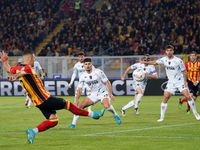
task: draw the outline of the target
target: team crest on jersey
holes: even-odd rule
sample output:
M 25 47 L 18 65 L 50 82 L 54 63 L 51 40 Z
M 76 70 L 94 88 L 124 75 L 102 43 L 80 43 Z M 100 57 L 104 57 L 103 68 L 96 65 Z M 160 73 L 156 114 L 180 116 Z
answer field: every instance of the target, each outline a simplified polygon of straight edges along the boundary
M 83 64 L 81 67 L 83 68 Z
M 143 68 L 144 72 L 146 69 L 147 68 Z
M 168 64 L 170 65 L 171 63 L 169 60 Z
M 92 79 L 92 76 L 89 76 L 90 79 Z

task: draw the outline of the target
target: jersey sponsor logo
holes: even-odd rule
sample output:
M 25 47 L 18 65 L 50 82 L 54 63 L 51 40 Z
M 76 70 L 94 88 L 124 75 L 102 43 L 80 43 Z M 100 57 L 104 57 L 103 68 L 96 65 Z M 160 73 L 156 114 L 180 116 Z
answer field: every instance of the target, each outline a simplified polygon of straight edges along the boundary
M 89 86 L 99 83 L 97 82 L 99 81 L 96 80 L 92 81 L 86 82 Z
M 24 68 L 20 69 L 22 70 L 26 69 Z
M 169 70 L 175 70 L 175 67 L 169 66 L 167 66 L 166 69 Z

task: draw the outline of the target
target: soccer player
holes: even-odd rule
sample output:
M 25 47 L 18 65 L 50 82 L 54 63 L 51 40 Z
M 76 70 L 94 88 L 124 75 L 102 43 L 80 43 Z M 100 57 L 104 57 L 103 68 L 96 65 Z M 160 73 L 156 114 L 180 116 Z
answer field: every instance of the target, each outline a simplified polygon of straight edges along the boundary
M 198 54 L 194 51 L 193 51 L 191 52 L 190 53 L 190 61 L 186 62 L 185 66 L 187 73 L 187 81 L 190 92 L 191 97 L 196 101 L 199 91 L 199 87 L 200 75 L 199 77 L 200 69 L 200 61 L 197 60 L 197 56 L 195 55 Z M 181 100 L 181 97 L 179 100 L 179 107 L 181 110 L 182 104 L 183 102 L 187 102 L 187 101 L 187 98 L 185 98 Z M 187 107 L 188 106 L 186 111 L 188 115 L 190 112 L 190 107 L 187 103 Z
M 197 120 L 200 120 L 200 117 L 196 110 L 194 100 L 190 96 L 187 84 L 187 75 L 183 61 L 179 58 L 173 55 L 174 51 L 174 47 L 170 45 L 166 46 L 166 56 L 154 61 L 149 61 L 147 62 L 139 60 L 137 62 L 155 65 L 157 64 L 162 65 L 162 63 L 165 67 L 166 73 L 168 78 L 168 82 L 165 89 L 164 94 L 163 100 L 161 104 L 161 116 L 159 120 L 156 121 L 160 122 L 164 121 L 164 117 L 166 109 L 167 109 L 167 103 L 170 97 L 174 94 L 176 90 L 179 90 L 187 99 L 189 104 L 192 109 L 193 113 Z
M 40 72 L 41 78 L 43 80 L 44 79 L 43 75 L 43 71 L 41 66 L 40 65 L 38 61 L 34 61 L 34 67 L 31 68 L 37 73 L 37 68 Z M 30 108 L 32 102 L 30 98 L 29 98 L 27 93 L 25 89 L 24 88 L 24 93 L 26 96 L 25 104 L 27 108 Z
M 114 118 L 119 126 L 121 124 L 121 120 L 114 108 L 111 104 L 110 101 L 110 97 L 113 102 L 115 98 L 114 97 L 112 94 L 111 84 L 110 83 L 104 72 L 99 69 L 94 68 L 92 64 L 92 60 L 89 58 L 85 58 L 84 61 L 84 67 L 86 71 L 81 76 L 79 80 L 78 89 L 75 105 L 78 106 L 79 102 L 80 95 L 81 95 L 82 88 L 86 82 L 87 86 L 88 85 L 91 90 L 91 94 L 86 97 L 81 103 L 78 107 L 82 109 L 88 106 L 92 105 L 100 101 L 107 110 L 111 112 Z M 73 121 L 70 128 L 75 128 L 76 123 L 79 117 L 78 115 L 74 115 Z
M 36 107 L 40 109 L 40 110 L 46 118 L 48 120 L 46 120 L 34 128 L 33 129 L 29 129 L 29 128 L 26 130 L 27 134 L 28 143 L 32 144 L 36 134 L 40 132 L 44 131 L 57 125 L 58 123 L 58 118 L 56 114 L 56 110 L 65 109 L 66 109 L 77 115 L 85 116 L 89 116 L 95 119 L 97 119 L 102 116 L 103 116 L 104 112 L 104 109 L 103 109 L 99 111 L 89 112 L 85 110 L 80 109 L 70 102 L 61 98 L 57 98 L 52 96 L 49 92 L 47 92 L 42 83 L 42 82 L 35 72 L 35 71 L 31 70 L 34 65 L 35 57 L 33 51 L 27 50 L 25 51 L 24 51 L 22 56 L 23 60 L 23 63 L 19 65 L 10 67 L 10 66 L 7 61 L 8 57 L 4 51 L 0 54 L 0 56 L 3 62 L 5 70 L 9 73 L 9 72 L 16 75 L 12 76 L 7 77 L 10 81 L 14 81 L 18 79 L 26 90 L 33 103 Z
M 78 73 L 78 77 L 80 80 L 80 76 L 85 72 L 85 68 L 83 67 L 83 63 L 85 56 L 84 58 L 85 53 L 83 52 L 79 52 L 78 55 L 78 59 L 79 61 L 74 65 L 73 72 L 70 83 L 68 87 L 71 88 L 71 84 L 72 85 L 75 78 Z M 85 83 L 84 86 L 82 89 L 82 93 L 84 93 L 85 89 L 87 89 L 87 95 L 89 95 L 91 91 L 87 85 Z M 76 100 L 78 88 L 78 85 L 75 93 L 74 103 Z M 89 106 L 88 109 L 89 112 L 92 111 L 91 108 L 91 106 Z
M 132 69 L 134 70 L 139 68 L 140 69 L 144 70 L 146 73 L 146 77 L 143 81 L 139 82 L 133 79 L 133 87 L 135 91 L 135 96 L 134 100 L 131 101 L 126 105 L 120 109 L 122 116 L 125 116 L 125 110 L 129 108 L 134 106 L 135 105 L 134 109 L 134 113 L 137 115 L 139 114 L 138 107 L 138 105 L 142 98 L 146 88 L 148 78 L 157 79 L 157 73 L 155 67 L 153 65 L 149 65 L 145 63 L 143 64 L 139 63 L 135 63 L 127 68 L 124 74 L 121 78 L 122 81 L 124 81 L 128 72 Z M 147 62 L 151 59 L 150 58 L 149 54 L 146 54 L 143 59 L 144 62 Z

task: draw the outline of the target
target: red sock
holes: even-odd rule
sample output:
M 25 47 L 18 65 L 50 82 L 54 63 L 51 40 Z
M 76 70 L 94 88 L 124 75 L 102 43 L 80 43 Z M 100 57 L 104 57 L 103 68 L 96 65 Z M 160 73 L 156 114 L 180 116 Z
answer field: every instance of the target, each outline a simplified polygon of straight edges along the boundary
M 88 116 L 89 112 L 83 109 L 81 109 L 76 106 L 72 103 L 68 101 L 67 100 L 66 106 L 65 104 L 66 109 L 72 112 L 73 114 L 78 115 L 84 116 Z
M 187 101 L 187 109 L 190 109 L 190 107 Z
M 185 98 L 181 100 L 182 104 L 184 102 L 187 102 L 187 98 Z
M 58 118 L 54 119 L 51 119 L 44 121 L 39 125 L 37 127 L 39 132 L 41 132 L 53 127 L 57 125 L 58 123 Z

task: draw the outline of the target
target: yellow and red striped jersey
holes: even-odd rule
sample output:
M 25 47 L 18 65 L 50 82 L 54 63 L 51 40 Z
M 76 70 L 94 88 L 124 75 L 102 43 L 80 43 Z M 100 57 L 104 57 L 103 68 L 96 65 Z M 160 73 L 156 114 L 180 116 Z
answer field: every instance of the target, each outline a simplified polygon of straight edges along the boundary
M 185 66 L 187 73 L 187 79 L 193 82 L 197 81 L 199 79 L 200 67 L 200 61 L 197 60 L 195 63 L 193 63 L 190 61 L 186 62 Z
M 19 78 L 20 83 L 22 84 L 23 88 L 25 88 L 27 92 L 29 97 L 31 98 L 32 102 L 35 106 L 37 106 L 41 104 L 49 98 L 51 94 L 50 93 L 46 91 L 45 87 L 44 87 L 42 82 L 35 72 L 30 65 L 24 64 L 18 64 L 18 65 L 10 67 L 10 73 L 14 74 L 18 74 L 17 73 L 22 71 L 26 74 L 24 76 Z

